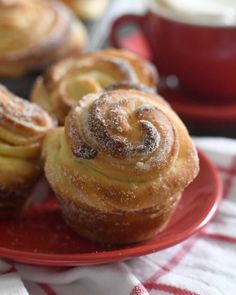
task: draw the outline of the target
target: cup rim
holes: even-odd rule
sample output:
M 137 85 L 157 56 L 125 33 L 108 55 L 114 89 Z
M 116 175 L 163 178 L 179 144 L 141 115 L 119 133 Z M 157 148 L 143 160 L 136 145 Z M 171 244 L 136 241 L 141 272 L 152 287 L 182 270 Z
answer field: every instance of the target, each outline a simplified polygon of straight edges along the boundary
M 231 28 L 236 28 L 236 12 L 235 15 L 235 21 L 233 22 L 228 22 L 227 23 L 226 18 L 222 17 L 220 21 L 216 23 L 207 22 L 203 20 L 200 24 L 196 19 L 185 18 L 184 20 L 182 13 L 177 13 L 175 14 L 170 12 L 166 9 L 167 10 L 163 9 L 160 5 L 159 6 L 156 0 L 149 0 L 147 5 L 149 10 L 157 15 L 170 21 L 172 21 L 187 25 L 196 27 L 196 26 L 200 27 L 217 28 L 226 28 L 224 29 Z

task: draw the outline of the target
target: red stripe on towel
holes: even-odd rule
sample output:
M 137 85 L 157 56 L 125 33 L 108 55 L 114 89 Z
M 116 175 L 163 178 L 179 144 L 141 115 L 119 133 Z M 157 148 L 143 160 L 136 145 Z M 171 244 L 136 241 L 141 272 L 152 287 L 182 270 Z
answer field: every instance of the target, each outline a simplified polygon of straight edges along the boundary
M 149 290 L 149 291 L 153 289 L 146 286 L 150 286 L 155 283 L 155 281 L 161 277 L 162 276 L 169 272 L 181 262 L 181 261 L 189 252 L 196 241 L 196 237 L 188 240 L 183 246 L 170 260 L 148 279 L 144 282 L 136 286 L 131 290 L 130 295 L 137 295 L 144 294 L 145 290 L 145 288 Z M 139 293 L 142 292 L 144 293 Z
M 38 284 L 44 292 L 48 295 L 58 295 L 48 284 L 42 283 L 38 283 Z
M 152 289 L 161 291 L 170 293 L 176 295 L 200 295 L 199 293 L 193 292 L 189 290 L 181 288 L 178 287 L 165 284 L 159 284 L 151 283 L 149 287 L 147 285 L 146 288 L 148 289 Z
M 221 172 L 223 172 L 227 174 L 227 177 L 225 178 L 224 185 L 224 191 L 223 195 L 225 199 L 226 198 L 228 197 L 233 185 L 234 176 L 236 175 L 236 156 L 234 156 L 230 165 L 229 168 L 221 167 L 217 167 L 219 168 Z
M 228 242 L 233 243 L 235 243 L 236 245 L 236 237 L 232 237 L 224 235 L 211 233 L 203 232 L 201 232 L 200 235 L 205 237 L 209 237 L 210 238 L 219 240 Z

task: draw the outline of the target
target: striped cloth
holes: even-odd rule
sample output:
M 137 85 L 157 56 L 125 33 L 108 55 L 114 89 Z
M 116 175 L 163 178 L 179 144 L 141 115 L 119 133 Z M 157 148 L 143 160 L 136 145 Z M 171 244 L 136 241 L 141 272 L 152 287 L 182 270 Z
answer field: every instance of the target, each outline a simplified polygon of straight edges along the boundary
M 0 295 L 7 295 L 82 295 L 143 295 L 152 294 L 169 295 L 173 294 L 182 295 L 236 295 L 236 140 L 205 138 L 195 138 L 196 144 L 204 150 L 221 171 L 222 178 L 224 185 L 224 197 L 217 214 L 208 226 L 198 234 L 171 248 L 152 254 L 133 259 L 126 262 L 97 266 L 65 268 L 67 269 L 38 267 L 16 263 L 10 264 L 0 260 Z

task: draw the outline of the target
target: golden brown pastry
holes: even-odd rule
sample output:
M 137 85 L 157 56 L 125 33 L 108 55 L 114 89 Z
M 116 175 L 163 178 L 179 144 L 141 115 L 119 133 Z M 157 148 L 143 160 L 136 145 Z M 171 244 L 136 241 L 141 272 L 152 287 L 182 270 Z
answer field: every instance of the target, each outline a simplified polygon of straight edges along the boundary
M 33 185 L 37 179 L 42 169 L 42 165 L 40 157 L 42 141 L 46 133 L 53 127 L 54 123 L 49 115 L 42 109 L 38 106 L 34 104 L 15 96 L 4 87 L 0 85 L 0 220 L 17 215 L 24 205 L 29 195 Z
M 97 19 L 102 16 L 108 4 L 108 0 L 63 0 L 74 12 L 78 17 L 86 21 L 93 21 Z
M 61 2 L 53 0 L 0 0 L 0 77 L 14 77 L 21 76 L 29 72 L 43 68 L 50 63 L 63 57 L 81 50 L 85 46 L 86 40 L 86 32 L 84 27 Z
M 65 118 L 69 111 L 77 102 L 83 96 L 91 92 L 98 92 L 112 83 L 124 81 L 131 83 L 141 83 L 155 90 L 157 82 L 157 73 L 154 67 L 148 62 L 141 59 L 132 53 L 122 50 L 109 49 L 102 51 L 69 58 L 62 61 L 53 66 L 41 77 L 37 81 L 33 89 L 31 97 L 32 101 L 37 103 L 47 110 L 59 120 L 60 124 L 63 124 Z
M 52 132 L 46 139 L 43 151 L 46 176 L 59 200 L 66 223 L 82 236 L 94 241 L 119 244 L 142 241 L 152 237 L 166 226 L 181 197 L 183 190 L 197 175 L 199 168 L 197 152 L 183 123 L 171 108 L 159 96 L 132 89 L 133 90 L 115 90 L 104 93 L 89 94 L 81 99 L 77 106 L 72 109 L 66 119 L 64 128 L 59 128 Z
M 156 89 L 147 87 L 146 85 L 142 84 L 132 83 L 125 81 L 121 82 L 116 82 L 111 84 L 103 89 L 104 92 L 115 90 L 122 89 L 128 89 L 126 90 L 133 89 L 138 90 L 152 94 L 154 94 L 156 93 Z

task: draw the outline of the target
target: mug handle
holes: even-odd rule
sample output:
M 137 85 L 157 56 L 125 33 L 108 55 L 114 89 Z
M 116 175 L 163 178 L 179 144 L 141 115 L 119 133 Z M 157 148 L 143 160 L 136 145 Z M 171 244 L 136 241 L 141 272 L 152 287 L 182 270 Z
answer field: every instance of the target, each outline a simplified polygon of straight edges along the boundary
M 120 38 L 119 37 L 119 32 L 122 27 L 123 26 L 127 24 L 132 24 L 136 25 L 139 29 L 140 33 L 138 37 L 140 42 L 142 43 L 139 42 L 142 48 L 140 49 L 143 49 L 142 52 L 138 51 L 139 50 L 132 49 L 136 54 L 141 55 L 145 58 L 150 59 L 152 59 L 152 54 L 146 37 L 145 36 L 145 21 L 146 23 L 145 17 L 146 15 L 127 14 L 117 18 L 113 23 L 111 28 L 110 39 L 111 45 L 116 48 L 123 49 L 129 49 L 128 47 L 123 44 L 122 43 Z

